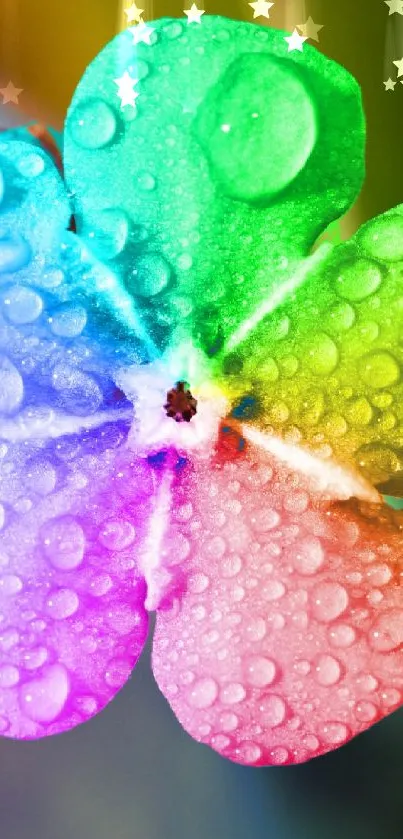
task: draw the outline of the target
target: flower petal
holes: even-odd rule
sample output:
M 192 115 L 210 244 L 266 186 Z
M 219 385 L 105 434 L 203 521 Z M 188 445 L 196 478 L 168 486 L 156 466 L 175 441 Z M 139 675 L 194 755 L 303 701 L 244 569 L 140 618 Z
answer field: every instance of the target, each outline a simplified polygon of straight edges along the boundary
M 141 652 L 147 635 L 146 585 L 138 564 L 153 504 L 154 482 L 147 460 L 135 458 L 125 444 L 134 409 L 117 389 L 110 372 L 122 362 L 146 359 L 135 340 L 120 342 L 112 335 L 85 294 L 85 279 L 90 284 L 98 276 L 96 264 L 82 262 L 80 240 L 62 231 L 69 218 L 65 195 L 51 160 L 30 144 L 3 139 L 0 145 L 0 159 L 5 182 L 4 202 L 0 205 L 0 228 L 4 234 L 0 242 L 0 735 L 18 738 L 36 738 L 65 731 L 92 717 L 108 703 L 127 680 Z
M 403 409 L 402 345 L 403 307 L 401 280 L 403 265 L 403 204 L 364 224 L 351 240 L 336 247 L 319 266 L 308 273 L 301 283 L 295 282 L 283 302 L 273 305 L 273 313 L 245 324 L 244 333 L 232 341 L 221 364 L 220 384 L 232 399 L 238 401 L 237 416 L 248 416 L 242 405 L 248 397 L 249 414 L 260 427 L 319 453 L 326 459 L 330 456 L 342 463 L 356 466 L 371 483 L 382 484 L 391 477 L 402 484 L 403 466 L 402 449 Z
M 347 71 L 306 44 L 303 54 L 288 54 L 283 32 L 244 22 L 206 15 L 201 27 L 186 27 L 180 20 L 154 20 L 148 44 L 133 37 L 133 29 L 125 30 L 104 48 L 86 71 L 74 95 L 66 121 L 64 159 L 67 182 L 74 195 L 78 231 L 119 275 L 121 286 L 132 296 L 140 317 L 159 348 L 166 347 L 178 329 L 183 337 L 191 337 L 204 352 L 214 356 L 243 321 L 248 311 L 288 279 L 289 271 L 299 267 L 319 233 L 350 206 L 360 189 L 364 173 L 364 123 L 359 86 Z M 121 86 L 132 82 L 133 95 L 122 96 Z
M 303 471 L 294 471 L 285 461 L 252 444 L 231 450 L 225 433 L 210 465 L 196 460 L 177 484 L 172 507 L 172 524 L 165 543 L 166 554 L 181 572 L 181 588 L 157 613 L 153 650 L 153 670 L 158 684 L 184 728 L 195 738 L 235 762 L 252 765 L 273 765 L 302 762 L 336 748 L 396 708 L 402 701 L 403 603 L 401 581 L 403 515 L 385 506 L 353 497 L 341 478 L 339 489 L 334 484 L 334 476 L 318 475 L 302 464 Z

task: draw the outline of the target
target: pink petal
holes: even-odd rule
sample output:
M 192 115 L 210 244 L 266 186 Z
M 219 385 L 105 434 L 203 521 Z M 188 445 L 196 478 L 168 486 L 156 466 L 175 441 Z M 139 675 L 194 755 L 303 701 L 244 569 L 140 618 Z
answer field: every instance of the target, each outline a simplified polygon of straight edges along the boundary
M 296 472 L 274 456 L 251 444 L 235 456 L 221 445 L 213 463 L 194 462 L 174 486 L 172 523 L 165 544 L 169 562 L 182 571 L 183 587 L 157 614 L 153 651 L 153 669 L 158 684 L 185 730 L 232 761 L 252 765 L 298 763 L 335 749 L 396 708 L 402 702 L 403 597 L 401 593 L 401 571 L 403 515 L 381 504 L 355 499 L 336 501 L 325 487 L 320 490 L 309 475 Z

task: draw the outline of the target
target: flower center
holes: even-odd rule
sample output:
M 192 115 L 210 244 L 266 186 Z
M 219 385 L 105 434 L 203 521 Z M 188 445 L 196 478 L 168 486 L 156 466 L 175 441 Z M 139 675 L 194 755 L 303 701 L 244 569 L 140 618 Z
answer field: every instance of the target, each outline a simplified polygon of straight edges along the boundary
M 191 418 L 197 413 L 197 401 L 192 395 L 191 391 L 189 390 L 185 381 L 178 381 L 175 387 L 168 391 L 166 397 L 167 401 L 164 406 L 167 416 L 172 418 L 177 422 L 190 422 Z

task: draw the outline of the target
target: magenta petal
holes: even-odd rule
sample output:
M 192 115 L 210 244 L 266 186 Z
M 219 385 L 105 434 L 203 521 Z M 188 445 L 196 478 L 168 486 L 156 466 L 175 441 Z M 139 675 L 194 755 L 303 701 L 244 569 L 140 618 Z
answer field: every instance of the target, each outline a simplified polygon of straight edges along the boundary
M 302 476 L 272 456 L 251 445 L 241 453 L 230 452 L 210 462 L 193 462 L 193 472 L 184 470 L 181 483 L 174 484 L 173 517 L 164 546 L 168 562 L 182 574 L 184 589 L 158 610 L 153 647 L 153 670 L 158 684 L 184 728 L 193 737 L 235 762 L 252 765 L 271 765 L 302 762 L 342 745 L 402 703 L 402 665 L 403 621 L 401 571 L 403 514 L 379 504 L 354 498 L 332 502 L 313 477 Z M 322 461 L 318 480 L 325 479 L 329 467 Z M 339 498 L 345 496 L 341 480 Z
M 14 462 L 6 461 L 14 470 L 8 475 L 14 484 L 13 507 L 6 508 L 6 519 L 1 541 L 0 566 L 0 734 L 18 738 L 36 738 L 65 731 L 87 720 L 103 708 L 128 679 L 146 640 L 148 622 L 144 604 L 147 586 L 139 574 L 136 559 L 143 540 L 151 502 L 152 484 L 144 480 L 144 465 L 132 460 L 128 451 L 108 449 L 96 455 L 85 454 L 85 445 L 68 464 L 51 456 L 50 450 L 23 464 L 18 451 L 14 453 Z M 142 486 L 137 486 L 141 472 Z

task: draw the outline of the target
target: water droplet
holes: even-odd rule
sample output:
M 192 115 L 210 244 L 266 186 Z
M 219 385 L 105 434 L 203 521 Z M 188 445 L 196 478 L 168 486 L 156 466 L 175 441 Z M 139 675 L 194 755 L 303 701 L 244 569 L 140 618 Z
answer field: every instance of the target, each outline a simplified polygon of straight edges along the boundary
M 243 686 L 239 683 L 227 683 L 222 689 L 220 693 L 220 701 L 224 704 L 230 704 L 228 705 L 236 704 L 243 701 L 246 695 L 246 692 Z
M 55 366 L 52 373 L 52 384 L 54 389 L 60 393 L 63 404 L 66 410 L 70 410 L 74 415 L 83 416 L 94 413 L 98 410 L 103 400 L 103 395 L 101 390 L 97 383 L 90 375 L 82 373 L 76 369 L 65 364 L 60 363 Z
M 213 705 L 218 695 L 218 686 L 214 679 L 208 677 L 200 679 L 194 683 L 187 695 L 187 700 L 188 704 L 195 708 L 201 709 L 209 707 Z
M 362 226 L 357 234 L 357 240 L 361 248 L 371 257 L 387 261 L 398 261 L 403 260 L 403 217 L 397 214 L 391 214 L 386 217 L 374 219 Z
M 311 594 L 312 600 L 312 607 L 313 615 L 319 622 L 329 622 L 334 620 L 346 610 L 349 601 L 347 592 L 342 586 L 336 583 L 321 583 L 313 589 Z
M 317 682 L 323 686 L 330 686 L 335 684 L 340 680 L 341 674 L 341 670 L 339 662 L 331 655 L 323 654 L 319 658 L 316 663 L 315 674 Z
M 371 629 L 368 636 L 370 645 L 377 651 L 386 653 L 398 648 L 403 642 L 403 610 L 393 609 L 385 612 L 378 617 Z
M 305 351 L 305 360 L 311 371 L 319 375 L 329 375 L 336 367 L 339 360 L 339 355 L 337 347 L 333 340 L 327 334 L 318 332 L 311 339 Z
M 127 605 L 120 606 L 116 605 L 107 614 L 108 624 L 120 635 L 125 635 L 132 631 L 137 626 L 139 633 L 144 621 L 136 610 Z
M 235 750 L 235 754 L 238 761 L 247 764 L 253 764 L 257 762 L 262 755 L 262 751 L 260 747 L 255 743 L 251 741 L 243 741 Z
M 23 684 L 20 690 L 20 703 L 22 711 L 30 718 L 35 721 L 44 723 L 51 722 L 57 718 L 63 709 L 68 697 L 69 691 L 69 679 L 67 671 L 64 666 L 57 664 L 48 667 L 41 678 Z
M 119 688 L 125 684 L 131 675 L 132 668 L 129 661 L 122 659 L 113 659 L 108 662 L 106 671 L 105 672 L 105 681 L 110 687 Z
M 250 520 L 253 527 L 257 532 L 262 533 L 268 532 L 276 527 L 280 521 L 280 516 L 276 511 L 269 508 L 263 508 L 259 510 L 255 510 Z
M 156 181 L 153 175 L 150 173 L 144 171 L 139 173 L 138 173 L 135 180 L 139 188 L 145 191 L 151 191 L 155 189 L 156 185 Z
M 239 723 L 239 719 L 234 713 L 230 712 L 225 712 L 220 715 L 219 722 L 223 732 L 230 732 L 235 731 Z
M 371 565 L 366 571 L 366 576 L 368 581 L 371 585 L 376 587 L 385 585 L 391 580 L 392 576 L 392 572 L 388 565 L 384 564 Z
M 5 665 L 0 668 L 0 688 L 11 688 L 18 684 L 20 677 L 19 670 L 15 666 L 9 665 Z
M 9 596 L 15 595 L 21 591 L 23 587 L 20 577 L 10 574 L 0 577 L 0 595 Z
M 401 703 L 401 695 L 400 691 L 394 688 L 387 688 L 381 692 L 381 699 L 383 703 L 386 707 L 391 707 L 396 706 Z
M 17 271 L 27 265 L 31 258 L 31 250 L 29 245 L 25 240 L 20 237 L 0 237 L 0 274 Z
M 372 703 L 365 701 L 360 701 L 355 705 L 354 712 L 357 719 L 364 722 L 369 722 L 375 719 L 378 713 L 376 706 Z
M 343 722 L 330 722 L 322 724 L 319 728 L 319 733 L 325 742 L 334 745 L 338 745 L 346 741 L 349 736 L 349 729 Z
M 361 397 L 349 403 L 345 406 L 345 417 L 349 424 L 358 427 L 365 427 L 370 423 L 373 417 L 373 411 L 369 402 L 365 397 Z
M 245 663 L 245 672 L 248 683 L 255 687 L 264 687 L 270 684 L 272 684 L 276 676 L 276 664 L 271 660 L 261 656 L 250 656 Z
M 221 565 L 221 573 L 222 577 L 227 578 L 231 578 L 236 577 L 239 573 L 242 567 L 242 561 L 240 557 L 236 554 L 232 554 L 225 557 Z
M 187 253 L 183 253 L 178 257 L 177 262 L 178 268 L 182 270 L 188 270 L 192 267 L 193 261 L 192 257 L 191 255 Z
M 310 734 L 305 737 L 304 737 L 302 742 L 304 746 L 308 749 L 313 752 L 317 750 L 319 748 L 320 744 L 318 738 L 314 735 Z
M 23 177 L 30 178 L 36 178 L 44 172 L 45 166 L 45 161 L 41 154 L 34 152 L 28 154 L 25 150 L 24 155 L 19 156 L 15 161 L 15 165 L 18 171 Z
M 173 21 L 164 26 L 163 33 L 171 40 L 176 39 L 182 35 L 183 29 L 182 24 L 177 21 Z
M 72 570 L 79 566 L 83 560 L 85 547 L 85 538 L 84 533 L 80 525 L 74 519 L 67 517 L 62 517 L 48 521 L 41 530 L 41 537 L 45 554 L 53 566 L 62 570 Z
M 342 330 L 346 331 L 352 327 L 356 319 L 355 310 L 347 303 L 341 303 L 332 309 L 331 309 L 328 316 L 328 324 L 338 332 Z
M 337 270 L 334 282 L 336 292 L 343 298 L 350 301 L 361 301 L 375 292 L 382 282 L 382 274 L 378 264 L 369 260 L 356 258 L 341 265 Z
M 264 584 L 264 585 L 260 590 L 260 596 L 265 600 L 271 602 L 279 599 L 283 597 L 286 591 L 286 589 L 283 583 L 279 581 L 275 580 L 270 580 Z
M 124 211 L 118 208 L 109 208 L 98 212 L 92 212 L 86 219 L 85 225 L 80 232 L 82 236 L 86 238 L 90 244 L 91 250 L 102 260 L 112 260 L 122 253 L 129 239 L 130 229 L 130 219 Z
M 267 631 L 266 624 L 263 618 L 258 617 L 256 618 L 251 618 L 245 628 L 245 632 L 247 637 L 250 641 L 255 642 L 262 640 L 265 636 Z
M 325 560 L 325 556 L 320 541 L 315 537 L 309 537 L 298 540 L 292 554 L 292 561 L 295 569 L 299 574 L 306 575 L 311 575 L 316 573 L 322 566 Z
M 99 535 L 99 541 L 109 550 L 117 551 L 124 550 L 132 544 L 135 538 L 136 532 L 134 527 L 127 521 L 118 521 L 110 520 L 103 525 Z
M 27 468 L 26 479 L 26 486 L 34 492 L 44 496 L 52 492 L 56 486 L 57 476 L 56 471 L 50 462 L 40 460 L 31 462 Z
M 67 128 L 76 144 L 85 149 L 93 150 L 102 148 L 111 142 L 115 136 L 117 129 L 117 124 L 114 112 L 108 104 L 100 99 L 88 99 L 76 106 L 67 123 Z
M 257 199 L 265 201 L 272 200 L 276 194 L 290 184 L 303 168 L 311 153 L 316 139 L 316 118 L 310 95 L 299 77 L 268 56 L 257 53 L 242 55 L 232 62 L 207 94 L 199 107 L 195 121 L 195 129 L 200 143 L 210 163 L 214 178 L 228 196 L 241 200 L 253 202 Z M 276 149 L 276 167 L 267 153 L 267 147 Z M 273 91 L 282 88 L 283 96 L 280 103 Z M 248 136 L 248 156 L 244 155 L 244 136 Z M 297 120 L 294 105 L 296 100 L 299 104 Z M 250 77 L 256 80 L 252 91 L 250 87 Z M 259 113 L 258 119 L 253 117 L 253 113 Z
M 52 289 L 57 287 L 61 285 L 65 280 L 65 275 L 61 268 L 54 267 L 48 266 L 41 275 L 40 282 L 41 287 Z
M 37 669 L 43 665 L 47 661 L 48 657 L 48 651 L 44 646 L 39 646 L 29 650 L 23 653 L 22 660 L 23 665 L 26 670 L 33 670 Z
M 41 297 L 30 289 L 23 286 L 15 286 L 6 292 L 3 299 L 3 306 L 4 312 L 9 320 L 16 325 L 20 325 L 34 322 L 42 312 L 43 304 Z
M 71 616 L 77 611 L 79 604 L 79 598 L 75 592 L 66 588 L 61 588 L 51 593 L 47 599 L 46 604 L 47 611 L 52 618 L 56 620 L 62 620 Z
M 307 509 L 309 502 L 309 498 L 306 492 L 300 490 L 292 491 L 286 495 L 283 503 L 284 509 L 291 513 L 295 514 L 299 514 L 303 512 Z
M 210 583 L 209 578 L 204 574 L 200 572 L 197 572 L 188 577 L 188 590 L 194 594 L 199 594 L 205 591 L 208 587 Z
M 394 357 L 386 351 L 376 350 L 365 355 L 360 359 L 359 364 L 360 372 L 364 383 L 373 388 L 385 388 L 397 383 L 400 378 L 400 366 Z
M 129 287 L 133 294 L 142 297 L 152 297 L 162 292 L 170 282 L 172 275 L 171 267 L 162 255 L 157 253 L 149 252 L 137 259 L 129 281 Z
M 311 665 L 309 661 L 303 660 L 301 660 L 294 663 L 294 670 L 300 675 L 304 675 L 302 676 L 308 675 L 311 669 Z
M 270 760 L 273 765 L 284 765 L 288 761 L 290 756 L 288 750 L 284 747 L 278 746 L 270 751 Z
M 285 703 L 281 697 L 272 693 L 271 695 L 264 697 L 261 701 L 258 708 L 259 714 L 259 720 L 264 726 L 275 727 L 281 724 L 284 720 L 286 716 L 286 707 Z
M 51 317 L 49 318 L 50 328 L 53 334 L 62 337 L 72 338 L 79 336 L 85 327 L 87 320 L 87 314 L 85 309 L 81 306 L 68 304 L 64 304 L 57 309 L 53 311 Z
M 5 355 L 0 355 L 0 413 L 8 414 L 14 412 L 18 407 L 22 401 L 24 389 L 22 378 L 18 371 Z

